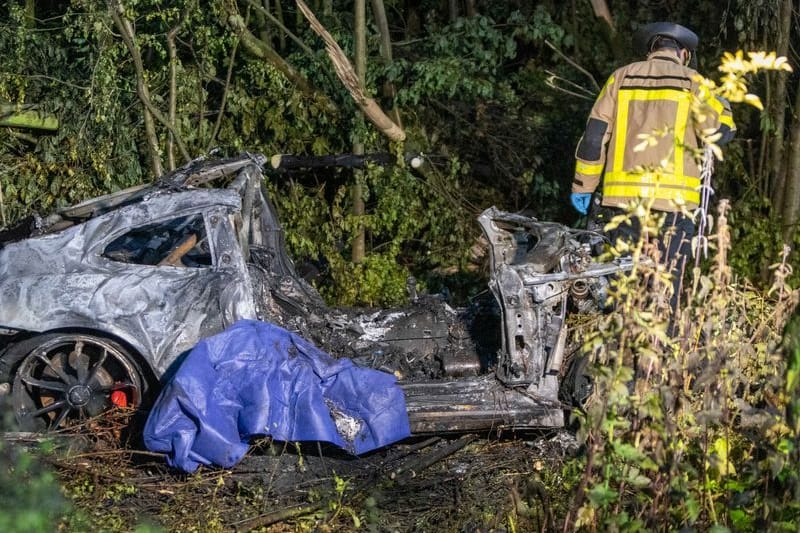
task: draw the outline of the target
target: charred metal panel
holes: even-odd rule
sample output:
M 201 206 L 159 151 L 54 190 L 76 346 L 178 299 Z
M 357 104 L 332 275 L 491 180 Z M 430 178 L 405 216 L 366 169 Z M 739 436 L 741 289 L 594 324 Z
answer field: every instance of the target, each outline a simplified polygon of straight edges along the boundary
M 496 373 L 498 378 L 508 385 L 538 388 L 547 372 L 548 361 L 561 360 L 562 343 L 558 342 L 562 335 L 567 304 L 568 288 L 567 283 L 551 281 L 545 276 L 563 270 L 565 256 L 581 252 L 582 248 L 578 243 L 570 241 L 569 229 L 562 225 L 539 222 L 532 218 L 506 213 L 490 208 L 479 217 L 479 222 L 490 244 L 491 260 L 489 286 L 500 307 L 503 327 L 502 346 Z
M 502 319 L 502 342 L 496 374 L 499 379 L 508 386 L 526 386 L 527 392 L 555 401 L 558 393 L 557 378 L 560 374 L 566 335 L 565 319 L 569 302 L 582 313 L 595 310 L 604 304 L 606 281 L 605 276 L 632 269 L 631 258 L 621 258 L 609 263 L 595 263 L 590 254 L 590 246 L 579 241 L 578 237 L 584 232 L 551 222 L 540 222 L 533 218 L 500 211 L 493 207 L 480 214 L 479 222 L 490 244 L 490 288 L 499 305 Z
M 521 390 L 505 387 L 491 375 L 466 380 L 411 383 L 402 384 L 405 394 L 412 433 L 417 434 L 511 428 L 563 427 L 563 407 L 559 402 L 531 394 Z
M 199 191 L 153 194 L 141 202 L 115 210 L 59 232 L 6 245 L 0 252 L 0 326 L 38 332 L 60 329 L 87 328 L 112 334 L 126 341 L 148 360 L 157 374 L 162 373 L 179 354 L 195 345 L 198 340 L 219 331 L 238 318 L 254 318 L 255 314 L 249 278 L 227 214 L 239 210 L 239 196 L 233 191 L 205 190 Z M 110 244 L 135 228 L 187 215 L 197 215 L 205 222 L 211 265 L 193 268 L 170 265 L 131 264 L 102 255 Z
M 236 227 L 242 254 L 251 266 L 263 272 L 260 276 L 261 284 L 271 292 L 271 299 L 277 306 L 267 310 L 268 305 L 263 306 L 266 312 L 264 318 L 280 322 L 279 312 L 286 319 L 293 315 L 306 315 L 326 307 L 324 302 L 316 290 L 297 274 L 293 263 L 286 252 L 284 231 L 279 221 L 275 210 L 269 199 L 264 182 L 264 177 L 259 167 L 251 164 L 243 168 L 237 177 L 230 185 L 230 189 L 235 190 L 243 200 L 242 214 L 236 218 Z

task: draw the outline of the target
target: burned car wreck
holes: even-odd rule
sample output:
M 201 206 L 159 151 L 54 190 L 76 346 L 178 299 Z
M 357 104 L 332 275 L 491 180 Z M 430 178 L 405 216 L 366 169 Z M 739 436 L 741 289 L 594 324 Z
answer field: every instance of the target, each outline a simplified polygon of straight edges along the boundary
M 335 357 L 349 357 L 358 365 L 394 373 L 404 391 L 411 430 L 415 434 L 489 429 L 558 427 L 565 422 L 558 389 L 565 373 L 566 317 L 569 310 L 590 311 L 602 297 L 606 276 L 631 267 L 627 259 L 597 264 L 575 229 L 489 208 L 477 220 L 490 244 L 490 298 L 465 308 L 453 308 L 438 295 L 417 295 L 411 286 L 411 304 L 397 309 L 337 309 L 328 307 L 313 287 L 298 275 L 285 249 L 283 232 L 264 185 L 265 156 L 246 154 L 237 158 L 218 161 L 197 161 L 161 178 L 157 183 L 124 190 L 60 210 L 46 218 L 32 217 L 0 233 L 0 394 L 8 396 L 20 426 L 29 431 L 64 427 L 117 405 L 139 407 L 153 398 L 163 379 L 190 348 L 243 318 L 271 322 L 304 337 Z

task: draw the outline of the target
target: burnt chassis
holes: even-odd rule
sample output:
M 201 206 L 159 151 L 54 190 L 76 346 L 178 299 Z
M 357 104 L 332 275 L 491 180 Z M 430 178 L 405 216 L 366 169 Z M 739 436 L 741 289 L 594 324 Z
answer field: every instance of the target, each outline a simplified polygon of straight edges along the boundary
M 195 343 L 240 319 L 256 318 L 273 322 L 304 335 L 334 355 L 353 357 L 357 362 L 396 373 L 405 392 L 411 428 L 414 434 L 511 428 L 521 429 L 563 426 L 563 405 L 558 397 L 566 342 L 566 315 L 569 309 L 587 311 L 601 298 L 606 276 L 631 267 L 627 259 L 597 264 L 571 228 L 489 208 L 478 218 L 490 248 L 490 282 L 500 321 L 482 323 L 470 309 L 453 309 L 436 296 L 415 296 L 410 307 L 391 310 L 329 309 L 312 286 L 298 276 L 285 250 L 284 234 L 264 186 L 264 156 L 247 154 L 238 158 L 214 162 L 198 161 L 163 177 L 155 185 L 132 188 L 66 208 L 44 219 L 32 219 L 0 234 L 0 394 L 10 394 L 18 420 L 27 429 L 58 427 L 76 418 L 94 415 L 119 402 L 136 405 L 147 402 L 148 387 L 163 377 Z M 181 217 L 199 217 L 205 238 L 186 231 L 159 264 L 137 264 L 108 251 L 132 228 Z M 438 370 L 413 377 L 393 364 L 390 356 L 431 362 Z M 472 337 L 500 324 L 500 346 L 488 350 Z M 203 258 L 188 268 L 181 258 L 194 249 Z M 217 179 L 230 182 L 226 189 L 202 188 Z

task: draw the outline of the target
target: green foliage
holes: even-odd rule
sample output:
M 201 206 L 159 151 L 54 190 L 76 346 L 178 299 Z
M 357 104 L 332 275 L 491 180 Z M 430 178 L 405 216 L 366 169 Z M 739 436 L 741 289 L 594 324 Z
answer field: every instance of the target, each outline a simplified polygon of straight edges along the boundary
M 771 207 L 767 199 L 756 196 L 752 196 L 737 203 L 730 215 L 732 246 L 729 259 L 730 265 L 734 272 L 749 280 L 758 281 L 765 281 L 764 276 L 772 259 L 779 256 L 783 246 L 783 239 L 780 226 L 776 220 L 771 216 Z
M 34 210 L 43 212 L 151 179 L 142 123 L 143 107 L 135 92 L 136 80 L 130 57 L 104 4 L 77 1 L 68 6 L 59 3 L 45 24 L 66 29 L 62 32 L 24 26 L 22 9 L 12 8 L 10 20 L 0 27 L 0 51 L 14 58 L 0 77 L 0 97 L 21 103 L 38 103 L 42 109 L 57 111 L 62 127 L 55 135 L 37 138 L 34 146 L 25 138 L 0 147 L 0 227 Z M 379 138 L 366 136 L 361 120 L 353 121 L 294 88 L 271 64 L 246 54 L 221 22 L 226 16 L 219 1 L 202 10 L 192 9 L 190 0 L 165 8 L 156 0 L 126 2 L 126 17 L 136 21 L 136 42 L 144 58 L 145 79 L 154 104 L 165 114 L 169 97 L 170 68 L 165 35 L 178 25 L 176 127 L 192 156 L 204 154 L 208 147 L 221 146 L 223 155 L 242 152 L 327 154 L 349 152 L 354 137 L 363 139 L 371 151 L 386 151 Z M 349 174 L 333 183 L 309 185 L 309 178 L 275 187 L 273 191 L 287 227 L 289 249 L 300 258 L 324 258 L 331 267 L 324 290 L 332 301 L 354 304 L 400 303 L 405 297 L 405 281 L 418 254 L 416 269 L 459 264 L 478 229 L 474 226 L 474 211 L 465 215 L 461 202 L 440 196 L 420 177 L 400 168 L 394 172 L 370 171 L 364 179 L 368 214 L 359 221 L 352 216 L 349 188 L 354 178 Z M 324 55 L 313 59 L 290 52 L 286 55 L 349 113 L 355 113 L 353 101 L 334 77 L 317 74 L 328 67 Z M 368 232 L 370 248 L 366 260 L 357 266 L 349 261 L 350 242 L 359 226 Z M 446 180 L 438 179 L 438 194 L 458 189 L 457 176 L 450 172 Z M 169 148 L 167 130 L 157 123 L 162 158 Z M 348 40 L 334 23 L 332 30 L 347 47 Z M 233 68 L 229 84 L 225 78 L 229 66 Z
M 778 529 L 800 521 L 800 493 L 797 489 L 797 454 L 793 444 L 800 435 L 791 406 L 798 401 L 797 382 L 793 381 L 795 361 L 787 361 L 778 350 L 781 328 L 799 295 L 784 285 L 789 269 L 785 262 L 774 266 L 776 284 L 769 296 L 746 286 L 733 286 L 725 259 L 730 243 L 724 203 L 718 216 L 716 257 L 708 276 L 696 271 L 688 294 L 690 303 L 675 320 L 678 335 L 667 335 L 671 282 L 645 239 L 634 244 L 633 254 L 648 255 L 654 264 L 641 263 L 630 275 L 623 276 L 612 285 L 617 311 L 602 318 L 597 329 L 585 337 L 584 349 L 592 356 L 595 396 L 586 406 L 579 433 L 586 443 L 588 457 L 584 471 L 585 495 L 578 497 L 573 517 L 578 528 L 595 523 L 603 529 L 637 531 L 658 528 L 732 528 L 739 531 L 759 531 L 769 526 Z M 643 223 L 647 226 L 650 215 L 645 209 Z
M 497 17 L 485 15 L 457 19 L 443 26 L 410 48 L 399 48 L 393 64 L 387 67 L 384 75 L 398 87 L 395 102 L 407 111 L 405 121 L 411 124 L 412 143 L 431 151 L 448 152 L 464 172 L 457 178 L 472 205 L 484 207 L 494 204 L 509 210 L 529 208 L 539 218 L 552 218 L 559 213 L 559 199 L 572 163 L 562 158 L 543 157 L 568 137 L 577 137 L 578 122 L 575 118 L 575 102 L 549 94 L 544 82 L 547 68 L 560 69 L 559 65 L 552 65 L 551 55 L 544 43 L 547 39 L 556 46 L 569 46 L 573 40 L 544 6 L 530 6 L 517 11 L 487 10 Z
M 328 270 L 320 288 L 329 301 L 342 305 L 389 305 L 402 303 L 406 298 L 406 281 L 409 275 L 419 275 L 423 281 L 425 272 L 440 266 L 462 263 L 465 258 L 464 242 L 470 242 L 477 230 L 472 228 L 473 217 L 445 204 L 434 188 L 441 186 L 441 181 L 451 183 L 448 178 L 435 175 L 425 178 L 404 167 L 384 168 L 373 167 L 363 173 L 361 179 L 368 213 L 362 217 L 352 216 L 352 199 L 347 176 L 329 180 L 323 185 L 305 187 L 294 180 L 284 184 L 271 183 L 271 193 L 285 224 L 293 230 L 287 233 L 287 244 L 295 258 L 313 260 L 324 259 Z M 370 247 L 364 261 L 356 264 L 351 261 L 351 239 L 359 226 L 364 227 Z
M 323 290 L 332 300 L 363 303 L 394 302 L 402 297 L 405 276 L 438 268 L 463 274 L 467 252 L 478 232 L 473 218 L 488 205 L 528 212 L 543 220 L 572 216 L 564 199 L 573 169 L 572 152 L 591 103 L 551 89 L 545 82 L 552 74 L 588 88 L 588 77 L 563 59 L 568 56 L 602 81 L 615 61 L 588 4 L 582 2 L 567 10 L 557 2 L 483 4 L 476 16 L 450 18 L 439 2 L 425 2 L 390 6 L 394 62 L 384 66 L 374 26 L 368 36 L 367 90 L 385 109 L 398 108 L 409 139 L 404 149 L 432 154 L 424 179 L 407 175 L 416 185 L 393 190 L 398 180 L 368 176 L 368 215 L 358 222 L 346 214 L 352 205 L 346 189 L 355 179 L 348 175 L 324 185 L 299 178 L 300 188 L 282 184 L 278 193 L 290 193 L 295 205 L 280 201 L 292 250 L 302 258 L 325 256 L 335 268 Z M 0 20 L 0 51 L 5 59 L 0 74 L 0 101 L 33 105 L 58 116 L 61 126 L 56 134 L 35 136 L 14 131 L 0 143 L 0 227 L 11 223 L 34 210 L 43 214 L 55 208 L 153 179 L 132 61 L 104 2 L 77 0 L 37 3 L 37 22 L 26 21 L 22 3 L 10 3 Z M 144 63 L 144 78 L 154 105 L 165 115 L 170 103 L 170 64 L 166 35 L 175 28 L 177 80 L 175 126 L 193 158 L 218 147 L 222 156 L 242 152 L 317 154 L 350 152 L 356 138 L 372 153 L 394 150 L 356 119 L 357 107 L 334 74 L 320 42 L 290 5 L 284 5 L 284 23 L 314 51 L 311 55 L 284 38 L 257 13 L 238 3 L 252 33 L 266 39 L 287 62 L 314 85 L 313 95 L 299 90 L 268 62 L 250 55 L 225 23 L 228 16 L 221 0 L 200 4 L 195 0 L 183 0 L 166 5 L 162 0 L 125 1 L 125 14 L 133 23 Z M 739 2 L 735 12 L 706 1 L 697 5 L 673 7 L 678 18 L 696 23 L 723 18 L 729 26 L 752 10 L 773 9 L 775 2 Z M 750 275 L 752 261 L 773 239 L 759 239 L 772 231 L 766 222 L 751 230 L 740 225 L 745 244 L 735 248 L 734 267 Z M 351 12 L 347 6 L 337 4 L 321 19 L 346 52 L 352 50 Z M 622 34 L 643 20 L 667 16 L 652 5 L 618 5 L 613 10 Z M 351 231 L 364 226 L 369 234 L 368 258 L 363 265 L 348 264 Z M 166 168 L 171 138 L 163 124 L 156 123 L 159 149 Z M 722 170 L 722 180 L 736 182 L 738 173 Z M 325 242 L 311 244 L 323 222 Z M 386 82 L 394 82 L 395 97 L 380 90 Z M 415 218 L 405 226 L 397 218 L 401 213 Z M 185 161 L 173 145 L 177 166 Z M 564 53 L 555 53 L 545 41 Z
M 136 149 L 119 116 L 125 112 L 126 102 L 119 99 L 119 90 L 125 90 L 125 78 L 118 75 L 116 68 L 120 50 L 108 42 L 109 34 L 95 10 L 91 9 L 79 16 L 71 12 L 64 14 L 65 32 L 36 31 L 21 23 L 22 11 L 11 8 L 11 18 L 0 27 L 0 51 L 16 50 L 15 58 L 0 75 L 0 97 L 18 103 L 35 103 L 43 110 L 58 113 L 61 127 L 55 135 L 40 138 L 35 152 L 26 150 L 27 140 L 11 140 L 0 149 L 1 180 L 8 219 L 13 220 L 31 208 L 47 210 L 105 192 L 114 187 L 126 187 L 136 182 L 139 171 L 136 160 Z M 93 80 L 86 80 L 86 71 L 94 72 Z
M 55 531 L 61 517 L 68 507 L 60 492 L 59 485 L 52 472 L 42 465 L 39 458 L 25 449 L 0 440 L 0 507 L 0 530 L 9 533 L 22 533 L 34 531 Z
M 0 26 L 0 52 L 11 59 L 0 74 L 0 99 L 22 104 L 36 103 L 42 110 L 57 112 L 62 126 L 54 136 L 38 137 L 32 151 L 28 139 L 14 140 L 0 147 L 0 166 L 6 224 L 33 209 L 45 211 L 150 179 L 142 125 L 143 107 L 135 92 L 136 82 L 130 56 L 103 3 L 76 1 L 70 5 L 56 4 L 40 29 L 23 25 L 23 9 L 12 5 L 9 19 Z M 287 84 L 284 78 L 266 63 L 232 51 L 236 40 L 220 22 L 225 16 L 217 1 L 205 9 L 194 9 L 192 0 L 187 0 L 165 9 L 158 0 L 125 3 L 127 16 L 136 21 L 136 42 L 145 61 L 145 78 L 154 104 L 166 115 L 169 96 L 169 65 L 165 34 L 181 21 L 178 38 L 176 109 L 176 126 L 193 157 L 205 154 L 209 147 L 222 146 L 224 154 L 244 151 L 283 152 L 326 151 L 332 148 L 324 138 L 311 141 L 316 123 L 329 124 L 328 135 L 336 131 L 331 119 L 311 120 L 320 110 Z M 169 135 L 159 123 L 162 158 L 166 156 Z M 225 71 L 233 59 L 238 74 L 225 84 Z M 227 112 L 219 117 L 224 95 Z M 218 120 L 220 128 L 212 138 Z M 178 154 L 177 164 L 184 162 Z
M 404 84 L 396 100 L 400 106 L 417 106 L 421 100 L 440 97 L 449 98 L 457 97 L 467 102 L 476 99 L 513 98 L 510 87 L 497 78 L 504 63 L 515 56 L 517 52 L 515 36 L 499 29 L 489 17 L 478 16 L 468 19 L 459 19 L 432 38 L 427 45 L 430 50 L 429 59 L 424 61 L 410 60 L 401 58 L 394 62 L 386 74 L 395 82 L 412 81 Z
M 54 531 L 62 515 L 69 510 L 69 505 L 62 496 L 58 483 L 51 469 L 44 464 L 39 455 L 50 456 L 53 450 L 52 441 L 43 441 L 39 446 L 38 451 L 14 444 L 4 439 L 0 439 L 0 530 L 9 533 L 23 533 L 33 531 Z M 12 413 L 8 406 L 6 397 L 0 397 L 0 431 L 14 430 L 15 426 Z
M 779 18 L 781 0 L 736 0 L 737 8 L 733 13 L 733 30 L 741 47 L 756 48 L 763 46 L 762 35 L 776 35 L 780 30 L 780 16 Z

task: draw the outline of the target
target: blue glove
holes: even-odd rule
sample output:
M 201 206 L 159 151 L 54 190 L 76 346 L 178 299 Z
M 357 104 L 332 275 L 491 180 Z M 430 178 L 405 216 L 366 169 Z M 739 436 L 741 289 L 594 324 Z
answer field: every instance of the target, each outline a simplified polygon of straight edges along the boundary
M 592 193 L 571 193 L 570 198 L 572 204 L 575 209 L 580 213 L 584 215 L 588 214 L 588 209 L 591 199 Z

